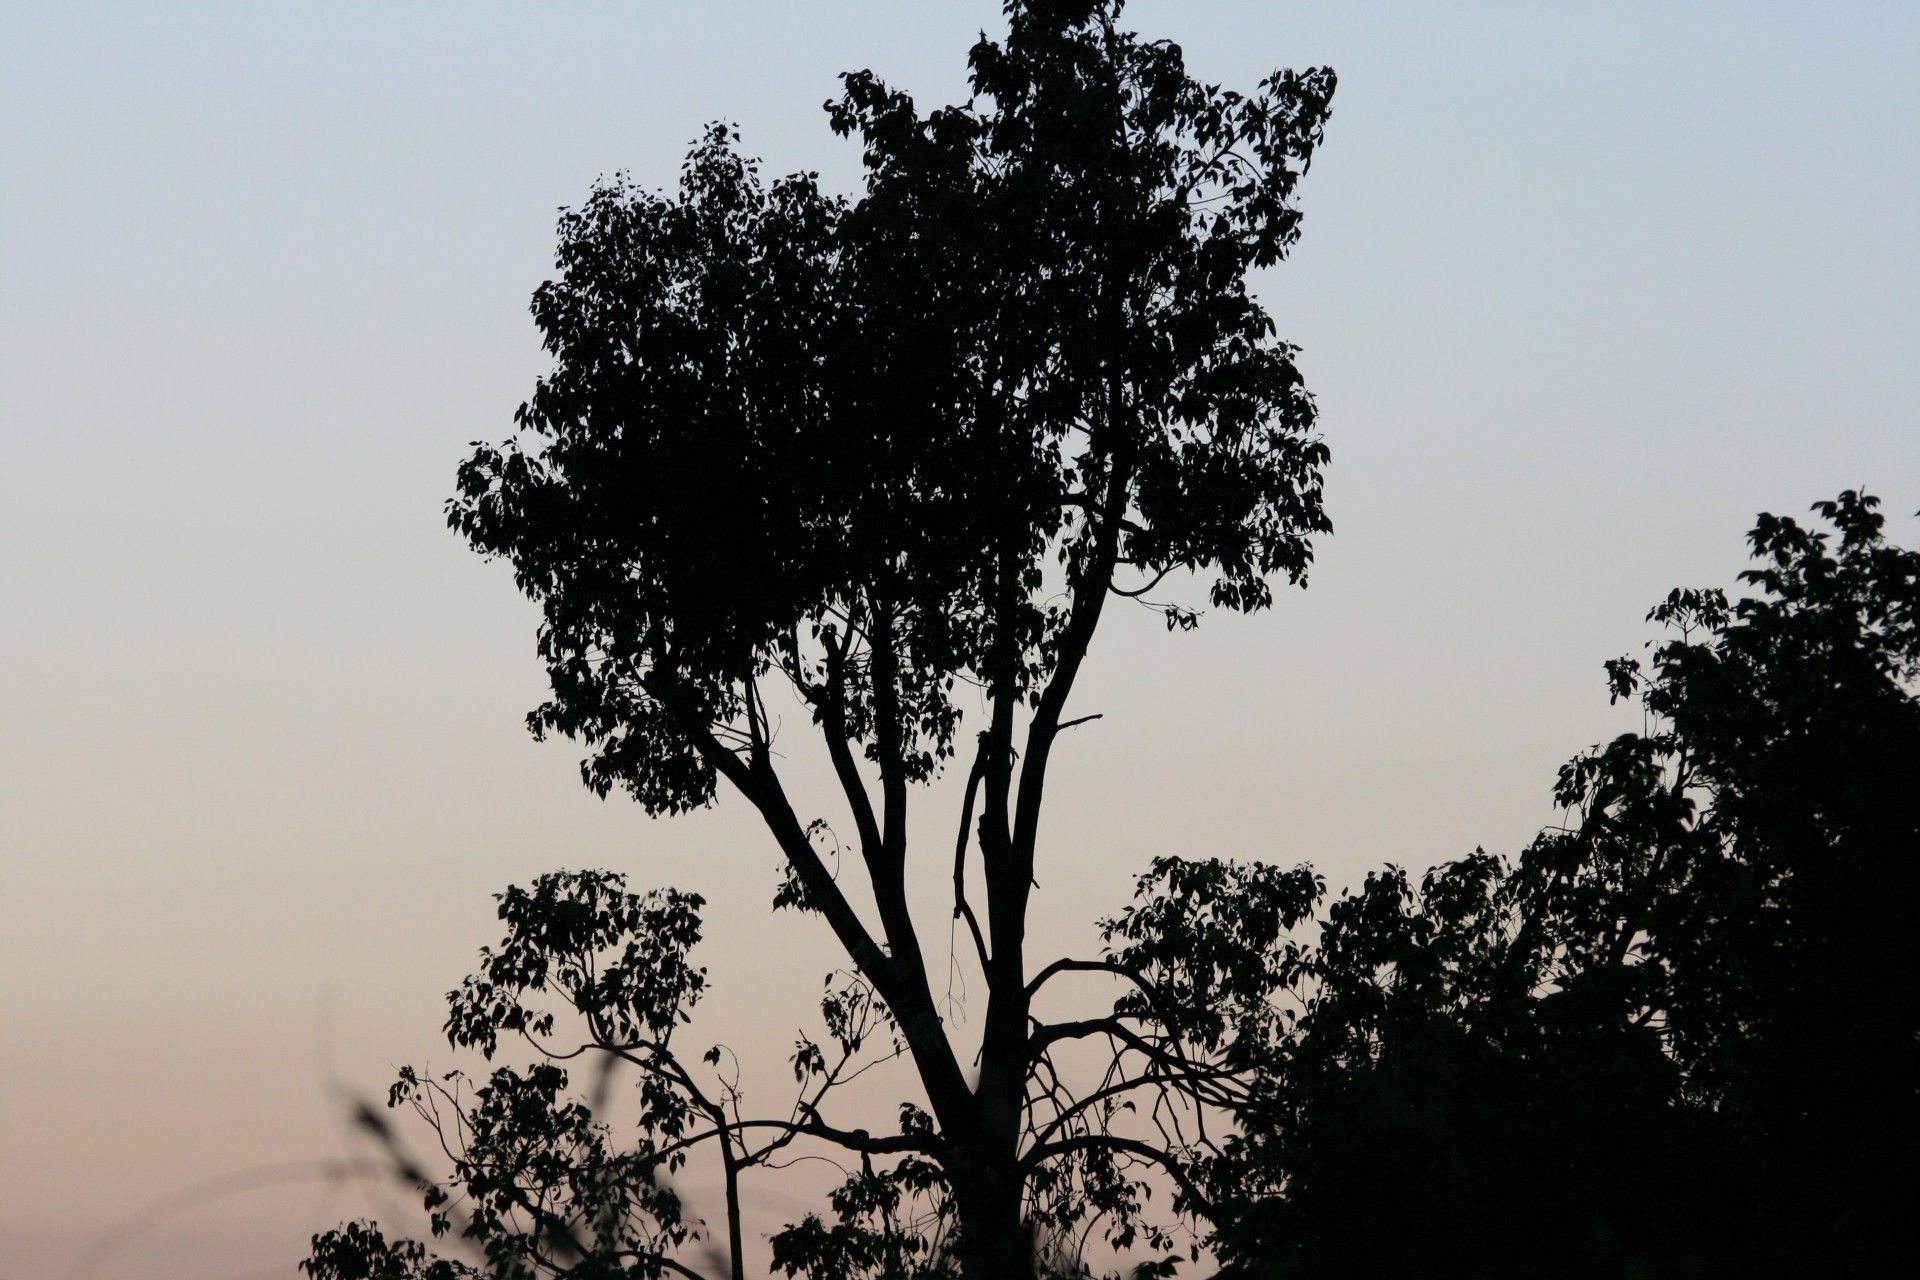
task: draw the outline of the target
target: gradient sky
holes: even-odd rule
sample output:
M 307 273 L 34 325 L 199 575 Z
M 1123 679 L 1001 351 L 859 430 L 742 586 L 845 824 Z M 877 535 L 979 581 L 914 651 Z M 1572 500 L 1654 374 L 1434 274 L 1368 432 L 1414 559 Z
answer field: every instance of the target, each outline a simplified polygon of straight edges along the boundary
M 0 22 L 0 782 L 0 1280 L 67 1276 L 111 1225 L 208 1178 L 244 1186 L 146 1224 L 88 1274 L 117 1279 L 286 1274 L 311 1231 L 381 1206 L 374 1192 L 291 1165 L 351 1152 L 340 1101 L 381 1090 L 397 1061 L 443 1061 L 441 995 L 494 933 L 489 893 L 557 866 L 609 866 L 709 894 L 714 1029 L 777 1081 L 797 1014 L 831 960 L 808 921 L 768 920 L 775 856 L 739 806 L 661 823 L 581 790 L 570 745 L 531 743 L 519 718 L 542 694 L 530 606 L 443 528 L 441 506 L 468 441 L 501 435 L 543 364 L 525 300 L 549 270 L 555 211 L 617 168 L 665 185 L 703 121 L 733 119 L 771 174 L 807 167 L 848 188 L 857 160 L 817 110 L 842 70 L 871 66 L 930 105 L 963 96 L 964 51 L 996 3 L 8 3 Z M 1334 523 L 1311 586 L 1254 620 L 1218 616 L 1175 638 L 1142 610 L 1109 624 L 1075 710 L 1101 712 L 1056 766 L 1034 930 L 1066 951 L 1159 852 L 1316 861 L 1339 887 L 1386 859 L 1420 867 L 1482 845 L 1510 853 L 1553 815 L 1547 789 L 1560 760 L 1636 720 L 1606 703 L 1599 664 L 1649 638 L 1641 616 L 1670 586 L 1730 584 L 1750 519 L 1864 485 L 1884 496 L 1897 539 L 1920 542 L 1920 238 L 1920 8 L 1909 5 L 1187 3 L 1136 3 L 1129 25 L 1181 41 L 1200 76 L 1245 87 L 1276 65 L 1333 64 L 1342 78 L 1326 146 L 1304 186 L 1305 240 L 1261 285 L 1323 406 Z M 946 812 L 927 812 L 929 849 L 950 838 Z M 935 854 L 927 929 L 943 931 Z

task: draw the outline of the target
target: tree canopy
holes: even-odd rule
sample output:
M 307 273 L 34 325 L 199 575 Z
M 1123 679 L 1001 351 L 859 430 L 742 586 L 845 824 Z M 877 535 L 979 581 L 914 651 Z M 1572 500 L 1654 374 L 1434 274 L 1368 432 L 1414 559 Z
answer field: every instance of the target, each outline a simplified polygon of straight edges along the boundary
M 1742 576 L 1755 593 L 1731 604 L 1719 590 L 1676 591 L 1648 616 L 1678 632 L 1651 657 L 1608 664 L 1613 695 L 1641 700 L 1650 726 L 1578 757 L 1561 770 L 1555 794 L 1570 816 L 1509 863 L 1480 852 L 1416 878 L 1390 867 L 1326 909 L 1320 938 L 1293 977 L 1305 1010 L 1269 1043 L 1263 1096 L 1242 1113 L 1242 1140 L 1209 1174 L 1226 1205 L 1221 1251 L 1249 1273 L 1295 1276 L 1671 1276 L 1877 1274 L 1902 1256 L 1920 1160 L 1920 938 L 1912 924 L 1920 850 L 1920 553 L 1887 544 L 1874 498 L 1850 491 L 1815 508 L 1826 530 L 1767 514 L 1749 535 L 1759 565 Z
M 728 756 L 751 762 L 755 680 L 787 681 L 815 708 L 829 745 L 855 743 L 885 771 L 919 781 L 956 748 L 955 681 L 981 686 L 995 706 L 1064 698 L 1106 595 L 1188 569 L 1212 576 L 1211 602 L 1233 610 L 1265 607 L 1274 574 L 1302 580 L 1324 520 L 1312 400 L 1245 275 L 1278 259 L 1299 233 L 1291 197 L 1319 139 L 1333 85 L 1331 73 L 1276 74 L 1249 98 L 1193 81 L 1173 44 L 1141 41 L 1116 29 L 1117 3 L 1011 4 L 1009 38 L 972 51 L 974 101 L 925 114 L 867 72 L 847 76 L 830 121 L 864 146 L 866 188 L 857 200 L 823 194 L 810 174 L 763 185 L 729 127 L 714 126 L 689 157 L 673 196 L 617 179 L 561 219 L 558 279 L 540 287 L 532 308 L 555 364 L 517 416 L 521 434 L 467 462 L 449 518 L 480 552 L 505 557 L 547 616 L 540 645 L 555 687 L 537 722 L 588 742 L 593 785 L 626 788 L 656 813 L 707 803 Z

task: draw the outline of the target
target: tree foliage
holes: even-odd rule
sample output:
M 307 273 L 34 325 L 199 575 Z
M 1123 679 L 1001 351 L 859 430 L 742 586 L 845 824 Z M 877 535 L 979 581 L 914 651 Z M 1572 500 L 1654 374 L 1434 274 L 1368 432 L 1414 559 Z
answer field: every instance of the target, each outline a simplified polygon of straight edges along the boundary
M 973 50 L 974 102 L 926 114 L 868 73 L 851 74 L 830 119 L 864 146 L 867 188 L 857 201 L 822 194 L 811 174 L 763 185 L 728 127 L 714 126 L 689 158 L 674 196 L 615 180 L 561 220 L 558 278 L 540 287 L 532 308 L 555 364 L 516 418 L 522 433 L 469 459 L 449 519 L 482 553 L 504 557 L 547 616 L 540 640 L 554 692 L 534 723 L 587 741 L 592 785 L 625 787 L 656 813 L 707 803 L 728 756 L 751 763 L 758 680 L 788 682 L 811 706 L 830 745 L 850 743 L 886 770 L 919 781 L 956 748 L 959 683 L 1015 705 L 1067 684 L 1119 569 L 1148 581 L 1180 569 L 1210 573 L 1214 605 L 1245 610 L 1269 604 L 1271 576 L 1304 577 L 1313 533 L 1325 530 L 1312 406 L 1287 346 L 1246 287 L 1247 270 L 1275 262 L 1299 233 L 1291 196 L 1319 138 L 1332 75 L 1278 73 L 1249 98 L 1193 81 L 1173 44 L 1140 41 L 1115 29 L 1118 4 L 1012 4 L 1010 38 Z
M 1676 591 L 1649 616 L 1679 633 L 1651 656 L 1608 664 L 1613 695 L 1640 699 L 1651 725 L 1570 761 L 1555 790 L 1571 817 L 1508 863 L 1480 852 L 1415 879 L 1391 867 L 1327 908 L 1320 940 L 1299 970 L 1302 1011 L 1269 1046 L 1262 1096 L 1241 1114 L 1242 1134 L 1205 1175 L 1222 1200 L 1221 1251 L 1247 1273 L 1299 1276 L 1670 1276 L 1870 1274 L 1900 1256 L 1920 1158 L 1920 948 L 1912 922 L 1920 848 L 1920 553 L 1887 544 L 1874 498 L 1850 492 L 1815 508 L 1826 529 L 1763 515 L 1750 536 L 1758 566 L 1742 576 L 1755 593 L 1732 604 L 1718 591 Z

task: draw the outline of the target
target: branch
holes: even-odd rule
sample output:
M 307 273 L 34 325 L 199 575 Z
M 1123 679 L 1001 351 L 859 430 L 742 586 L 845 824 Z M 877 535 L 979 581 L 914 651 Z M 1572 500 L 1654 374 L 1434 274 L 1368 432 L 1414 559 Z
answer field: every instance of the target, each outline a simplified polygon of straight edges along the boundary
M 1102 514 L 1089 495 L 1076 491 L 1065 495 L 1061 505 L 1082 510 L 1093 516 Z M 1127 532 L 1144 535 L 1148 529 L 1123 515 L 1117 518 L 1117 527 Z
M 1109 584 L 1108 589 L 1112 594 L 1127 598 L 1138 598 L 1154 588 L 1173 570 L 1174 566 L 1168 566 L 1159 570 L 1148 582 L 1135 589 L 1122 589 Z
M 1064 972 L 1103 972 L 1126 978 L 1151 1002 L 1154 1015 L 1164 1027 L 1171 1028 L 1177 1025 L 1177 1019 L 1171 1016 L 1159 988 L 1137 969 L 1112 960 L 1079 960 L 1071 958 L 1063 958 L 1048 965 L 1028 985 L 1026 990 L 1029 1001 L 1050 978 Z
M 821 910 L 857 969 L 868 976 L 904 1031 L 930 1103 L 944 1128 L 967 1124 L 971 1114 L 971 1095 L 951 1045 L 941 1029 L 910 920 L 903 922 L 905 903 L 900 884 L 876 881 L 873 887 L 894 949 L 891 956 L 881 949 L 821 861 L 768 761 L 750 765 L 715 739 L 710 723 L 697 713 L 684 689 L 656 672 L 648 674 L 646 691 L 674 714 L 677 723 L 708 762 L 754 804 L 804 886 L 809 904 Z
M 990 955 L 977 918 L 966 898 L 964 873 L 966 848 L 968 844 L 976 795 L 985 773 L 987 741 L 983 733 L 967 786 L 955 849 L 953 880 L 955 918 L 964 918 L 969 928 L 983 971 L 991 972 Z
M 770 766 L 752 767 L 717 739 L 710 724 L 690 710 L 690 699 L 680 688 L 654 673 L 646 681 L 646 691 L 674 714 L 678 727 L 689 737 L 704 760 L 729 781 L 758 811 L 805 887 L 809 902 L 822 912 L 852 960 L 884 993 L 894 984 L 882 952 L 818 856 Z
M 885 878 L 889 881 L 901 875 L 905 857 L 907 785 L 905 751 L 899 692 L 899 655 L 896 645 L 894 618 L 888 606 L 877 603 L 873 606 L 872 673 L 875 741 L 882 786 L 881 837 L 874 851 L 885 856 Z M 869 866 L 873 866 L 873 854 L 869 854 Z M 882 873 L 876 868 L 877 881 Z
M 1013 844 L 1024 873 L 1023 882 L 1030 881 L 1046 771 L 1062 713 L 1101 616 L 1115 568 L 1130 482 L 1130 447 L 1124 446 L 1110 455 L 1105 488 L 1097 513 L 1090 512 L 1092 546 L 1072 587 L 1073 605 L 1058 639 L 1054 671 L 1036 703 L 1028 727 L 1026 755 L 1019 775 L 1013 822 Z M 1109 431 L 1118 431 L 1124 410 L 1121 393 L 1111 374 L 1104 422 Z
M 1049 1046 L 1064 1040 L 1085 1038 L 1105 1034 L 1124 1039 L 1128 1029 L 1115 1017 L 1100 1017 L 1038 1026 L 1029 1038 L 1029 1047 L 1036 1062 Z
M 828 685 L 822 696 L 822 723 L 829 753 L 843 792 L 852 811 L 863 850 L 879 847 L 881 839 L 879 829 L 865 781 L 861 776 L 848 744 L 845 707 L 846 685 L 846 646 L 828 641 Z
M 1177 1087 L 1178 1082 L 1167 1077 L 1150 1074 L 1143 1074 L 1096 1090 L 1085 1097 L 1073 1100 L 1069 1105 L 1062 1105 L 1051 1089 L 1046 1094 L 1055 1102 L 1056 1113 L 1044 1126 L 1031 1129 L 1037 1141 L 1043 1142 L 1103 1101 L 1124 1095 L 1140 1088 L 1157 1087 L 1164 1093 L 1170 1085 Z
M 1218 1210 L 1194 1183 L 1179 1162 L 1166 1152 L 1142 1141 L 1106 1134 L 1084 1134 L 1042 1144 L 1030 1150 L 1020 1161 L 1019 1168 L 1023 1176 L 1029 1174 L 1046 1160 L 1077 1151 L 1098 1148 L 1134 1155 L 1161 1166 L 1177 1181 L 1190 1202 L 1203 1217 L 1216 1221 Z
M 1036 1062 L 1046 1055 L 1050 1046 L 1064 1040 L 1106 1035 L 1118 1040 L 1153 1061 L 1176 1069 L 1196 1083 L 1230 1078 L 1236 1074 L 1227 1068 L 1213 1066 L 1152 1042 L 1116 1017 L 1105 1017 L 1037 1026 L 1029 1039 L 1029 1062 Z
M 759 698 L 756 680 L 749 676 L 744 682 L 742 699 L 748 722 L 747 740 L 751 759 L 756 765 L 763 766 L 770 761 L 771 734 L 766 723 L 763 706 Z
M 657 1164 L 712 1139 L 757 1130 L 772 1129 L 780 1131 L 781 1138 L 761 1148 L 743 1152 L 741 1159 L 743 1167 L 755 1166 L 796 1137 L 809 1137 L 832 1143 L 847 1150 L 870 1155 L 919 1154 L 938 1158 L 944 1154 L 944 1148 L 937 1140 L 917 1138 L 903 1134 L 875 1137 L 865 1129 L 845 1130 L 825 1124 L 816 1117 L 812 1121 L 732 1119 L 714 1123 L 711 1128 L 664 1145 L 648 1153 L 644 1160 L 649 1164 Z

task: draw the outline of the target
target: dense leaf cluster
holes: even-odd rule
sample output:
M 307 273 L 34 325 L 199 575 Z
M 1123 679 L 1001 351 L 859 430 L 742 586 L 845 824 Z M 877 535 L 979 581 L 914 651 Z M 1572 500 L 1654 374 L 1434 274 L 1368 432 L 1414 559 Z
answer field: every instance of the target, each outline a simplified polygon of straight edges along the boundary
M 1325 530 L 1313 404 L 1245 273 L 1277 260 L 1299 233 L 1292 193 L 1319 139 L 1334 82 L 1330 72 L 1278 73 L 1249 98 L 1192 80 L 1176 46 L 1120 33 L 1112 0 L 1010 4 L 1010 37 L 974 49 L 972 102 L 926 114 L 868 73 L 851 74 L 830 110 L 834 129 L 861 138 L 868 176 L 858 199 L 823 194 L 811 174 L 763 184 L 729 128 L 715 125 L 692 153 L 672 195 L 615 179 L 560 221 L 559 275 L 536 292 L 533 310 L 555 364 L 518 414 L 519 434 L 467 461 L 448 518 L 482 553 L 504 557 L 547 616 L 540 642 L 554 692 L 532 721 L 590 743 L 587 779 L 601 791 L 622 785 L 656 812 L 706 803 L 716 775 L 699 739 L 713 725 L 729 743 L 753 736 L 754 678 L 776 670 L 800 688 L 830 732 L 900 758 L 910 777 L 924 777 L 955 745 L 957 680 L 1026 696 L 1047 679 L 1070 637 L 1059 576 L 1097 600 L 1124 566 L 1138 589 L 1175 570 L 1210 571 L 1214 605 L 1241 610 L 1268 604 L 1271 576 L 1304 577 L 1313 533 Z

